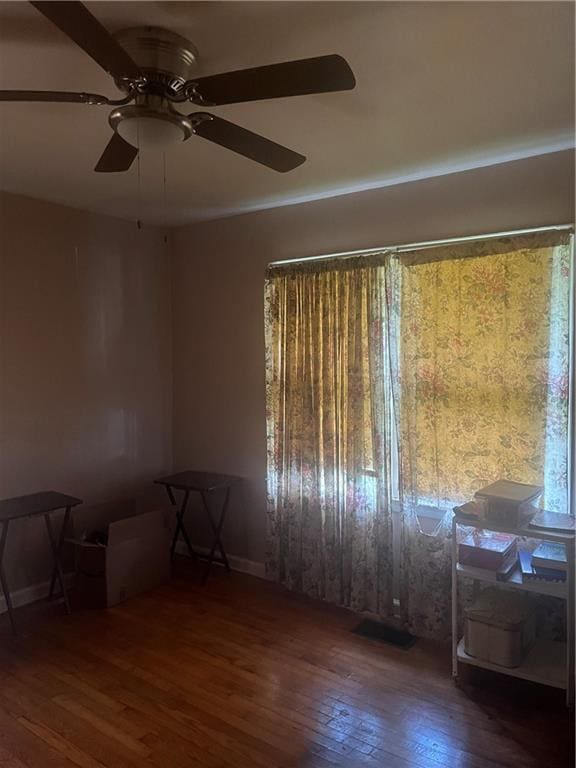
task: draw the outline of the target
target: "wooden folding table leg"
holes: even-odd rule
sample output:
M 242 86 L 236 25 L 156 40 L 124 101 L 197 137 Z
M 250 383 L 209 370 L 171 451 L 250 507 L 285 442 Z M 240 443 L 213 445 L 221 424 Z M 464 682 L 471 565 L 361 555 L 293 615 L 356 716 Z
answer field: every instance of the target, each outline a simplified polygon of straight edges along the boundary
M 171 557 L 173 560 L 175 548 L 178 536 L 180 525 L 179 513 L 176 511 L 177 523 L 175 532 L 173 538 L 171 546 Z M 169 486 L 165 486 L 167 494 L 168 494 L 172 508 L 176 507 L 176 501 L 172 490 Z
M 66 507 L 64 517 L 61 528 L 57 548 L 59 561 L 60 561 L 62 553 L 64 541 L 69 519 L 71 507 Z M 54 566 L 51 579 L 49 594 L 49 599 L 50 601 L 53 597 L 57 576 L 57 569 L 55 564 Z
M 201 492 L 203 502 L 214 536 L 213 543 L 209 554 L 206 568 L 203 579 L 203 583 L 206 582 L 213 562 L 216 549 L 219 549 L 223 563 L 228 572 L 231 570 L 225 550 L 221 539 L 221 535 L 229 503 L 230 493 L 230 485 L 226 489 L 226 494 L 217 525 L 214 521 L 206 495 L 204 491 Z
M 56 570 L 59 583 L 62 593 L 67 614 L 71 614 L 71 610 L 69 601 L 65 586 L 59 555 L 57 543 L 54 538 L 50 517 L 50 513 L 46 513 L 44 516 L 48 535 L 54 559 L 54 566 Z
M 17 634 L 17 630 L 13 612 L 13 606 L 10 593 L 4 571 L 3 566 L 3 561 L 7 538 L 9 521 L 5 520 L 2 524 L 2 532 L 0 536 L 0 583 L 5 599 L 10 622 L 12 630 L 15 635 Z
M 183 500 L 179 511 L 177 511 L 177 524 L 171 547 L 171 556 L 173 559 L 179 532 L 181 532 L 187 546 L 190 556 L 195 559 L 197 556 L 192 546 L 184 525 L 184 518 L 190 494 L 190 490 L 186 490 L 184 494 Z M 172 489 L 167 486 L 167 489 L 172 505 L 175 506 L 175 501 Z

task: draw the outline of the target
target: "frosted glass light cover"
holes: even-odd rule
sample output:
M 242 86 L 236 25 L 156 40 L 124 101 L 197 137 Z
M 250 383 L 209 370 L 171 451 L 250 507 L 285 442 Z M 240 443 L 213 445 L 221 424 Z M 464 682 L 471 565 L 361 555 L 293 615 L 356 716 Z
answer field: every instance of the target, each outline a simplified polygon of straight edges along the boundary
M 134 117 L 122 120 L 117 127 L 117 131 L 122 138 L 133 146 L 139 148 L 155 149 L 162 148 L 168 145 L 177 143 L 184 140 L 184 132 L 178 125 L 165 120 L 149 117 Z

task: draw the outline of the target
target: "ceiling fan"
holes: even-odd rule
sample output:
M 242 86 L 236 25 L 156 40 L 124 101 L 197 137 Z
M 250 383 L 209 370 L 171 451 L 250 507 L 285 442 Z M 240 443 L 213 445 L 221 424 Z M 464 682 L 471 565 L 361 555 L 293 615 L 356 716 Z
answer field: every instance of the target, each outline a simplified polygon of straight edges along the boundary
M 173 105 L 191 102 L 201 108 L 283 97 L 347 90 L 355 87 L 354 75 L 345 59 L 338 55 L 328 55 L 195 78 L 198 55 L 192 43 L 175 33 L 155 27 L 130 28 L 112 36 L 81 2 L 66 0 L 30 3 L 77 44 L 113 77 L 118 88 L 125 93 L 124 98 L 114 100 L 98 94 L 51 91 L 0 90 L 0 101 L 29 102 L 63 102 L 114 107 L 108 119 L 114 133 L 94 169 L 98 172 L 127 172 L 142 146 L 161 146 L 197 135 L 280 172 L 290 171 L 307 160 L 304 156 L 224 119 L 204 111 L 182 114 Z

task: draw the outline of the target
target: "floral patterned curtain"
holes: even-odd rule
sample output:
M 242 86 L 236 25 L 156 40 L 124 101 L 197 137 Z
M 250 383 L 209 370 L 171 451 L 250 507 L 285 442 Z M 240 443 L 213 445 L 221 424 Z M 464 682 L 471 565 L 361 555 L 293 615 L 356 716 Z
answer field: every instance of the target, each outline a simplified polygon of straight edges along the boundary
M 544 507 L 559 512 L 568 512 L 569 413 L 568 398 L 570 271 L 571 246 L 568 235 L 556 233 L 439 248 L 400 258 L 394 287 L 400 307 L 400 416 L 401 486 L 403 499 L 401 573 L 401 605 L 406 626 L 417 635 L 444 638 L 449 637 L 450 565 L 449 514 L 441 520 L 433 536 L 423 533 L 418 520 L 428 507 L 450 511 L 454 504 L 471 498 L 476 490 L 501 477 L 545 486 Z
M 387 349 L 385 284 L 381 265 L 351 259 L 302 267 L 270 268 L 266 283 L 267 419 L 269 523 L 267 570 L 270 577 L 306 594 L 348 607 L 388 616 L 392 607 L 391 464 L 391 430 L 390 359 Z
M 267 418 L 269 528 L 267 566 L 269 576 L 296 590 L 341 605 L 386 616 L 392 615 L 393 580 L 392 509 L 400 510 L 399 595 L 403 625 L 417 635 L 446 640 L 450 634 L 450 514 L 453 504 L 469 499 L 479 488 L 501 477 L 545 486 L 544 506 L 557 512 L 569 511 L 569 323 L 572 249 L 570 236 L 560 231 L 472 242 L 397 255 L 388 254 L 269 269 L 266 284 Z M 420 524 L 425 515 L 438 517 L 436 531 Z

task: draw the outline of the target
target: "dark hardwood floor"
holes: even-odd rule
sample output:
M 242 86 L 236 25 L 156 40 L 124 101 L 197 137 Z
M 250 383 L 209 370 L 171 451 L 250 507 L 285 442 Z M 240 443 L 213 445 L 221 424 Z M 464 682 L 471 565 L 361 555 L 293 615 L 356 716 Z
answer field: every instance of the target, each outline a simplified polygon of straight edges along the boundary
M 565 768 L 570 765 L 571 720 L 560 692 L 478 671 L 458 689 L 450 679 L 449 650 L 421 641 L 407 651 L 360 638 L 349 631 L 359 620 L 352 613 L 307 600 L 261 580 L 216 569 L 205 588 L 189 562 L 178 562 L 173 583 L 104 612 L 79 610 L 67 617 L 55 606 L 34 606 L 17 612 L 24 636 L 12 639 L 5 616 L 0 618 L 0 768 L 133 768 L 194 768 L 500 768 Z

